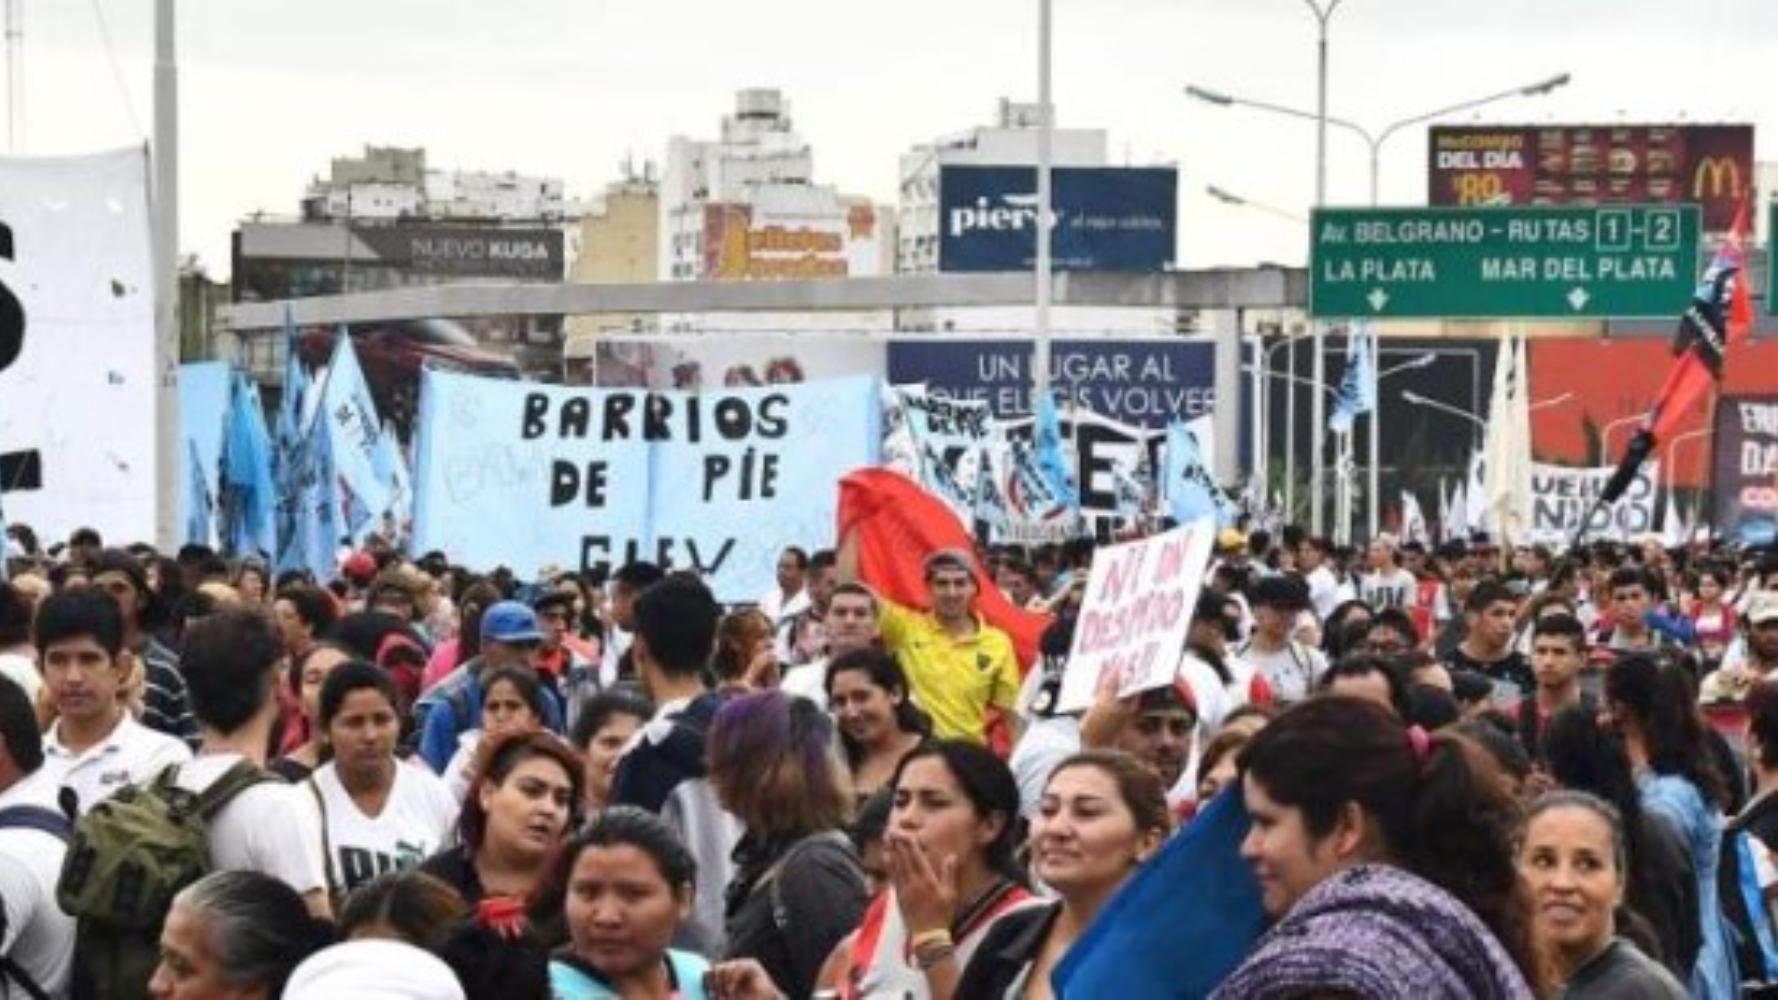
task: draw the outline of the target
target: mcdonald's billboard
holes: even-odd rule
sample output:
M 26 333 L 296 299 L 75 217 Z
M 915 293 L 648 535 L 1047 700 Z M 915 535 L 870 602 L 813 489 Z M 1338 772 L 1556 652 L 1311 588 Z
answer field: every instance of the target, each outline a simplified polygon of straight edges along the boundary
M 1429 203 L 1436 206 L 1503 204 L 1582 204 L 1695 202 L 1701 205 L 1705 232 L 1727 231 L 1732 225 L 1737 203 L 1753 180 L 1753 125 L 1577 125 L 1573 126 L 1436 126 L 1429 133 Z

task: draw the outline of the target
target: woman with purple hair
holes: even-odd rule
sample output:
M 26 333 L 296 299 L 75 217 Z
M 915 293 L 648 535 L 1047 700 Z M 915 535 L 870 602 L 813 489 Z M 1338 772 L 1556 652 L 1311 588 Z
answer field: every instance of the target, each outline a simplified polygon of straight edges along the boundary
M 768 691 L 732 699 L 717 712 L 709 734 L 710 780 L 723 807 L 740 819 L 746 831 L 734 854 L 739 868 L 727 891 L 725 957 L 756 960 L 788 997 L 808 997 L 823 963 L 840 939 L 858 925 L 869 897 L 863 868 L 845 831 L 852 800 L 845 767 L 839 758 L 832 721 L 808 700 Z

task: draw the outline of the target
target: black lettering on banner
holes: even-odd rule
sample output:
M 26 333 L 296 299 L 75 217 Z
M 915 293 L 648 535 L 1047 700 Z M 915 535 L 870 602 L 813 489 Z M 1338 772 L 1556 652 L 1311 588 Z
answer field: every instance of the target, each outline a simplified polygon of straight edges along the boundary
M 9 368 L 21 355 L 27 326 L 26 314 L 21 302 L 4 281 L 0 281 L 0 372 Z M 0 454 L 0 490 L 12 491 L 42 489 L 41 454 L 36 448 Z M 0 222 L 0 260 L 16 261 L 13 231 L 4 222 Z
M 587 435 L 591 408 L 589 400 L 584 397 L 576 397 L 567 401 L 562 408 L 560 420 L 560 437 L 565 439 L 570 437 L 583 438 Z
M 735 498 L 742 501 L 775 498 L 776 492 L 779 457 L 776 453 L 762 453 L 750 446 L 741 453 L 738 468 L 736 462 L 728 456 L 715 453 L 705 456 L 702 498 L 707 503 L 712 500 L 717 485 L 733 472 L 739 472 L 734 487 Z
M 560 507 L 573 502 L 582 496 L 584 482 L 584 504 L 590 508 L 599 508 L 605 505 L 608 474 L 608 463 L 601 460 L 587 462 L 583 474 L 580 466 L 572 461 L 558 459 L 552 463 L 551 484 L 551 507 Z
M 581 569 L 590 573 L 599 567 L 642 561 L 651 561 L 665 569 L 676 568 L 679 564 L 674 555 L 678 548 L 684 548 L 686 556 L 686 566 L 702 575 L 716 575 L 733 552 L 736 542 L 733 538 L 724 538 L 713 553 L 694 539 L 666 537 L 657 538 L 653 550 L 649 552 L 639 539 L 616 539 L 608 535 L 583 535 L 581 541 Z M 621 561 L 612 558 L 620 550 L 624 553 Z
M 673 409 L 672 401 L 660 394 L 649 394 L 644 401 L 644 440 L 650 442 L 671 440 L 671 430 L 669 424 Z
M 752 430 L 753 422 L 751 410 L 743 400 L 733 397 L 726 397 L 716 402 L 714 414 L 716 429 L 722 438 L 729 441 L 738 441 L 748 436 Z
M 630 434 L 628 417 L 635 407 L 635 396 L 625 393 L 618 393 L 607 397 L 605 406 L 603 440 L 608 442 L 616 438 L 628 438 Z
M 526 440 L 533 440 L 543 435 L 548 428 L 544 419 L 549 409 L 549 398 L 545 393 L 533 392 L 526 395 L 521 426 L 521 439 Z
M 789 405 L 789 398 L 782 394 L 774 394 L 764 398 L 761 402 L 759 408 L 758 431 L 760 436 L 767 439 L 780 439 L 786 436 L 788 421 L 781 410 Z

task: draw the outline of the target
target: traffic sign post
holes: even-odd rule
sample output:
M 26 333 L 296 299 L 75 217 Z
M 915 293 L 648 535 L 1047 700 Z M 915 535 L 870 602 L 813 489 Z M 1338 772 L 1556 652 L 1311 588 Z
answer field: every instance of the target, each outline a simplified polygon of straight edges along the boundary
M 1769 203 L 1768 246 L 1766 265 L 1768 284 L 1766 295 L 1766 307 L 1769 314 L 1778 315 L 1778 266 L 1774 266 L 1774 256 L 1770 248 L 1778 234 L 1778 199 Z
M 1312 317 L 1533 319 L 1672 316 L 1683 310 L 1695 285 L 1699 250 L 1700 211 L 1697 205 L 1612 205 L 1593 207 L 1540 207 L 1317 209 L 1312 216 L 1310 311 Z

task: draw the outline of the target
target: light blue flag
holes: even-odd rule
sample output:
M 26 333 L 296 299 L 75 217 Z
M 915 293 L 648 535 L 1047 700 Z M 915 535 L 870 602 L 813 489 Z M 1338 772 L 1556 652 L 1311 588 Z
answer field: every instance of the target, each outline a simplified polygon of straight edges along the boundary
M 1125 883 L 1070 948 L 1051 976 L 1055 995 L 1069 999 L 1110 997 L 1119 1000 L 1168 1000 L 1203 997 L 1236 969 L 1267 923 L 1255 878 L 1238 851 L 1250 823 L 1237 786 L 1222 793 Z
M 1069 467 L 1063 443 L 1059 416 L 1053 395 L 1045 392 L 1038 399 L 1033 430 L 1035 459 L 1038 468 L 1049 486 L 1049 492 L 1071 511 L 1079 509 L 1079 494 L 1074 473 Z
M 327 582 L 336 575 L 335 550 L 343 533 L 340 515 L 339 479 L 333 459 L 332 437 L 319 425 L 301 446 L 291 470 L 293 490 L 280 494 L 280 521 L 284 529 L 280 536 L 279 571 L 291 569 L 308 570 L 318 582 Z
M 388 466 L 388 453 L 381 443 L 384 431 L 348 332 L 343 326 L 337 333 L 329 369 L 322 387 L 317 423 L 327 430 L 339 479 L 347 526 L 355 544 L 376 528 L 391 504 L 396 490 L 394 469 Z
M 1374 381 L 1373 367 L 1375 363 L 1373 338 L 1367 324 L 1356 323 L 1350 328 L 1347 346 L 1346 365 L 1339 385 L 1333 410 L 1327 421 L 1329 429 L 1337 433 L 1350 433 L 1354 419 L 1358 414 L 1370 412 L 1374 407 Z
M 1229 526 L 1236 520 L 1238 509 L 1217 484 L 1210 470 L 1205 466 L 1195 438 L 1184 423 L 1176 421 L 1168 426 L 1162 495 L 1175 522 L 1186 525 L 1206 516 L 1214 516 L 1220 528 Z
M 187 543 L 208 545 L 211 536 L 213 503 L 205 468 L 196 441 L 188 438 L 187 443 L 186 480 L 187 495 L 183 506 L 186 512 L 185 535 Z
M 275 552 L 275 513 L 276 490 L 272 469 L 272 448 L 257 387 L 243 372 L 236 371 L 233 377 L 221 465 L 221 487 L 219 501 L 221 516 L 221 542 L 227 552 L 242 555 L 257 553 L 268 556 Z

